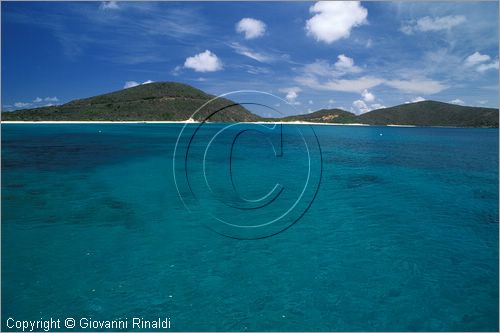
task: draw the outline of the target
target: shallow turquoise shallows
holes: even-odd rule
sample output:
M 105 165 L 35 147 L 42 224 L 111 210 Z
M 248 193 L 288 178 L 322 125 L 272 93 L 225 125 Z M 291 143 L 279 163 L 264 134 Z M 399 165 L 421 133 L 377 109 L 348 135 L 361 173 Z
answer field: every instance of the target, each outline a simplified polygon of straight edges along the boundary
M 215 140 L 209 149 L 203 173 L 203 145 L 226 125 L 210 124 L 192 142 L 187 173 L 177 172 L 179 192 L 175 186 L 173 168 L 174 149 L 182 124 L 101 124 L 55 125 L 3 124 L 2 129 L 2 329 L 9 317 L 21 320 L 48 318 L 84 317 L 99 320 L 138 317 L 146 319 L 170 318 L 172 331 L 491 331 L 499 330 L 498 219 L 498 129 L 411 128 L 343 126 L 313 126 L 314 132 L 303 135 L 312 142 L 315 132 L 321 148 L 322 170 L 312 163 L 312 183 L 322 177 L 318 192 L 306 190 L 293 216 L 302 218 L 278 235 L 256 240 L 239 240 L 218 234 L 218 226 L 228 227 L 216 217 L 250 225 L 289 210 L 301 190 L 310 168 L 298 124 L 283 126 L 283 156 L 278 132 L 246 131 L 235 143 L 230 163 L 235 189 L 228 180 L 228 140 Z M 283 189 L 277 200 L 232 214 L 230 210 L 244 198 L 251 207 L 277 184 Z M 277 231 L 266 225 L 251 231 L 268 232 Z M 311 149 L 311 160 L 317 161 L 317 150 Z M 186 174 L 191 178 L 188 184 L 180 178 Z M 296 221 L 290 218 L 280 228 Z

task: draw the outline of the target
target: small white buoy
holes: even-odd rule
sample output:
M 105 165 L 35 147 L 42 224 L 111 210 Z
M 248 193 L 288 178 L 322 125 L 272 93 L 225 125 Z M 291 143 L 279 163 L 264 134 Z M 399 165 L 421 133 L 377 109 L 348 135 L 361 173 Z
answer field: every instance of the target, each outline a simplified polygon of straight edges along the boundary
M 167 297 L 172 298 L 173 298 L 173 295 L 170 295 Z
M 381 133 L 378 135 L 383 136 L 383 134 Z

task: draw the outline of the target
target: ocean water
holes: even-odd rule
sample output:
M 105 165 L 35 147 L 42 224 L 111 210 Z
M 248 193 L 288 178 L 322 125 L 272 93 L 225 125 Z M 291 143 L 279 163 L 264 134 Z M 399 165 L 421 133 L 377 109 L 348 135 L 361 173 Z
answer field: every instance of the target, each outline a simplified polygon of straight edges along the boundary
M 169 317 L 173 331 L 497 331 L 499 319 L 498 168 L 498 129 L 414 128 L 335 126 L 288 126 L 263 133 L 251 129 L 231 143 L 235 128 L 222 133 L 207 150 L 203 148 L 225 125 L 209 124 L 190 141 L 177 140 L 184 126 L 175 124 L 129 124 L 31 125 L 3 124 L 2 129 L 2 183 L 1 310 L 3 331 L 8 317 L 18 320 L 36 320 L 42 318 L 90 318 L 97 320 L 138 317 L 151 320 Z M 188 125 L 187 138 L 192 138 L 194 125 Z M 270 224 L 277 215 L 284 218 Z

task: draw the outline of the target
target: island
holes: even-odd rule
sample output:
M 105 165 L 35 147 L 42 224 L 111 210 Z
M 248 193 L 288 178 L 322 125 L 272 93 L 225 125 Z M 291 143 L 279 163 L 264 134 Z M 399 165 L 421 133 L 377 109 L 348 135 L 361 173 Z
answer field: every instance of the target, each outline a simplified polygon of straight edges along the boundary
M 266 118 L 256 115 L 240 105 L 228 99 L 220 98 L 210 103 L 192 118 L 193 112 L 215 97 L 189 85 L 175 82 L 154 82 L 92 97 L 74 100 L 64 104 L 30 109 L 24 109 L 1 113 L 2 121 L 123 121 L 199 121 L 208 120 L 214 122 L 292 122 L 330 124 L 400 125 L 417 126 L 479 127 L 498 128 L 499 120 L 499 109 L 456 105 L 430 100 L 399 105 L 375 110 L 359 115 L 340 109 L 322 109 L 311 113 L 280 118 Z

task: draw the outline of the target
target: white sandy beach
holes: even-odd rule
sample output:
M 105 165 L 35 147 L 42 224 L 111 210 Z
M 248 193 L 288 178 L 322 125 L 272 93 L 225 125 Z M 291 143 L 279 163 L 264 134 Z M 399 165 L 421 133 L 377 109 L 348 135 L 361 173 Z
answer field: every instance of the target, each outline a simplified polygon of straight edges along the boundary
M 201 123 L 197 121 L 1 121 L 1 123 L 10 124 L 182 124 Z M 250 124 L 281 124 L 288 125 L 286 124 L 301 125 L 322 125 L 345 126 L 370 126 L 372 125 L 357 123 L 347 123 L 343 124 L 339 123 L 321 123 L 313 122 L 295 121 L 293 122 L 244 122 Z M 392 126 L 400 126 L 398 125 L 389 125 Z
M 188 124 L 201 123 L 197 121 L 187 120 L 189 121 L 1 121 L 0 123 L 11 124 Z M 394 124 L 382 125 L 373 125 L 358 123 L 322 123 L 314 122 L 295 121 L 291 122 L 244 122 L 250 124 L 272 124 L 295 125 L 312 125 L 335 126 L 377 126 L 400 127 L 419 127 L 414 125 L 398 125 Z M 432 127 L 439 127 L 437 126 L 429 126 Z

